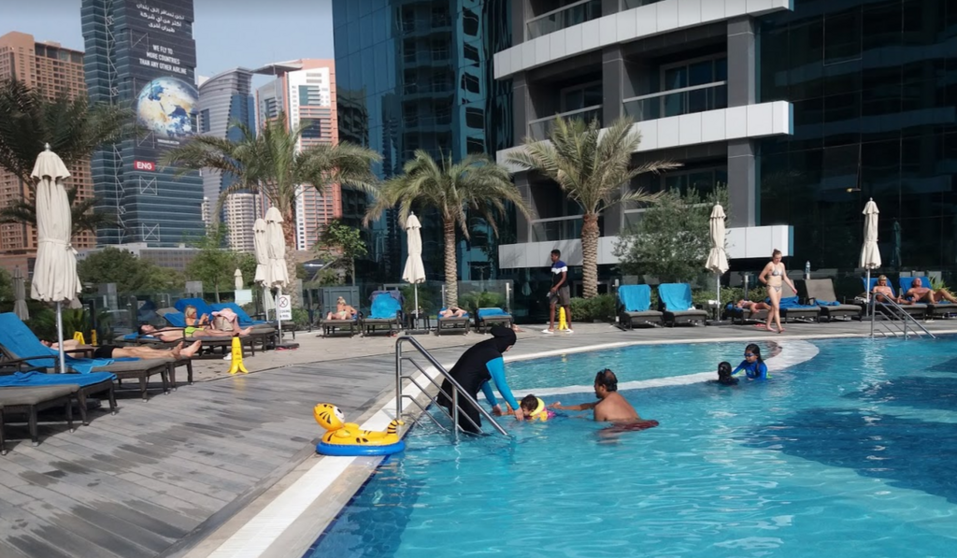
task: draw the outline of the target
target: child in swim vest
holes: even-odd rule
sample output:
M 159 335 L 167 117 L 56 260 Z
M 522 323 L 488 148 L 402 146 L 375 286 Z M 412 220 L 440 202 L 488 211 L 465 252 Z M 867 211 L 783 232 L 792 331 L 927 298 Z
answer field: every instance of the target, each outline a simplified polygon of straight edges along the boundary
M 519 405 L 524 413 L 527 420 L 537 421 L 546 421 L 554 417 L 555 413 L 551 410 L 547 408 L 543 400 L 533 395 L 529 394 L 520 401 Z M 514 411 L 506 403 L 507 412 L 504 414 L 514 414 Z
M 744 371 L 748 380 L 768 380 L 770 376 L 768 369 L 762 358 L 759 346 L 755 344 L 750 344 L 746 347 L 744 355 L 745 359 L 739 365 L 731 374 L 734 375 Z

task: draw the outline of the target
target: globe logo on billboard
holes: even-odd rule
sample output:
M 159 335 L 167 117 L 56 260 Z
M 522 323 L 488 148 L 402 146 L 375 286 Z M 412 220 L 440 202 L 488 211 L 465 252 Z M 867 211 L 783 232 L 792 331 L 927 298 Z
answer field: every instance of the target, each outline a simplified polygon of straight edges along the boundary
M 137 117 L 140 124 L 156 134 L 173 140 L 184 139 L 195 134 L 193 118 L 198 100 L 197 90 L 187 83 L 172 77 L 160 77 L 149 82 L 140 92 L 137 99 Z

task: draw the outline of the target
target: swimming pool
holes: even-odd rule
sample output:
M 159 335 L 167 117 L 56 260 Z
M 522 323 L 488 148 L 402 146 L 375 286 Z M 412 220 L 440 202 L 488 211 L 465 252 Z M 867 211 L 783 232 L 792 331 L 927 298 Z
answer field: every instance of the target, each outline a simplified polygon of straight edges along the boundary
M 862 557 L 953 556 L 957 543 L 957 482 L 953 473 L 957 455 L 957 366 L 953 338 L 934 341 L 813 340 L 813 358 L 780 372 L 771 361 L 772 382 L 730 388 L 701 383 L 624 391 L 643 417 L 661 421 L 659 428 L 609 439 L 600 435 L 601 425 L 570 416 L 547 423 L 504 422 L 513 437 L 489 436 L 450 444 L 448 435 L 425 423 L 408 434 L 408 451 L 386 460 L 306 556 L 392 557 L 515 554 L 525 557 L 682 556 L 821 556 Z M 570 367 L 586 377 L 574 383 L 589 384 L 601 354 L 567 356 Z M 534 361 L 509 364 L 509 378 L 536 377 L 556 367 Z M 633 347 L 615 358 L 636 368 L 651 361 L 649 347 Z M 544 399 L 574 403 L 592 400 L 589 393 L 566 393 Z M 674 361 L 679 370 L 700 371 L 707 363 Z M 807 346 L 782 343 L 781 363 L 790 351 L 807 352 Z M 744 345 L 734 344 L 722 358 L 736 362 Z

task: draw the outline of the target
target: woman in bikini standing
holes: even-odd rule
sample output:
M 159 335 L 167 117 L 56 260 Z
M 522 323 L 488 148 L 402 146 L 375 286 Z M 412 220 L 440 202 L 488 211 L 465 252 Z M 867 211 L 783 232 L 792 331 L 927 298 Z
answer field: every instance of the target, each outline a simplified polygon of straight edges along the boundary
M 771 308 L 768 314 L 767 322 L 765 326 L 768 331 L 774 331 L 771 326 L 772 320 L 776 321 L 778 333 L 782 333 L 784 329 L 781 324 L 780 313 L 780 303 L 782 296 L 782 283 L 786 282 L 795 293 L 796 289 L 792 281 L 787 277 L 785 267 L 782 261 L 782 254 L 780 250 L 775 249 L 772 254 L 772 259 L 764 268 L 759 277 L 759 281 L 766 285 Z

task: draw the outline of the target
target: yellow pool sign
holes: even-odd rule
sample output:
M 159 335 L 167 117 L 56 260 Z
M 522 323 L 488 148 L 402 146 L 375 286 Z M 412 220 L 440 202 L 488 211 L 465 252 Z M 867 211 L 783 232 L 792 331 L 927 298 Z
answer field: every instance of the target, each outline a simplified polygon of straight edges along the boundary
M 243 350 L 240 338 L 238 337 L 232 337 L 231 356 L 231 362 L 229 372 L 231 375 L 239 372 L 248 373 L 248 371 L 243 363 Z

